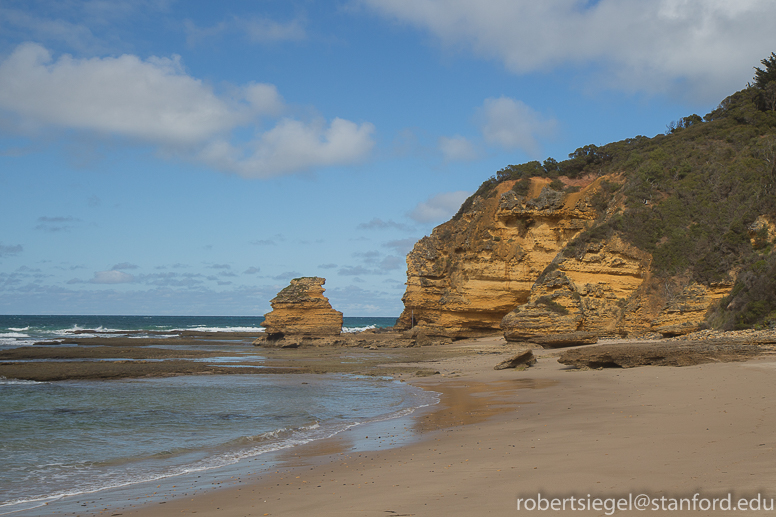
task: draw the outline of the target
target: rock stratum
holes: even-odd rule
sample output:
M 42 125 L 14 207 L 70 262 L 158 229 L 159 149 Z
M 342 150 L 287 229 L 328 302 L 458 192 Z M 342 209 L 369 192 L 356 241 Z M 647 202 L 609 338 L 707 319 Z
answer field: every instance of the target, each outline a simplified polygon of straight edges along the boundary
M 291 280 L 290 285 L 280 291 L 270 303 L 273 310 L 265 315 L 262 325 L 265 329 L 265 336 L 270 339 L 277 339 L 289 336 L 311 336 L 316 337 L 337 336 L 341 333 L 343 321 L 342 313 L 333 309 L 328 299 L 323 295 L 325 279 L 318 277 L 303 277 Z

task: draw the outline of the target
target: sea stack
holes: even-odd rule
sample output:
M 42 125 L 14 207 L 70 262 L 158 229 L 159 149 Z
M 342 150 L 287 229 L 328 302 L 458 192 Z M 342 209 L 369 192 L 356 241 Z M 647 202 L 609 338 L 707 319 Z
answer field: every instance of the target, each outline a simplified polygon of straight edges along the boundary
M 342 313 L 333 309 L 328 299 L 323 295 L 325 279 L 318 277 L 302 277 L 291 280 L 290 285 L 279 292 L 275 298 L 270 301 L 273 310 L 265 315 L 265 319 L 262 325 L 268 338 L 281 338 L 285 336 L 336 336 L 341 333 L 343 321 Z

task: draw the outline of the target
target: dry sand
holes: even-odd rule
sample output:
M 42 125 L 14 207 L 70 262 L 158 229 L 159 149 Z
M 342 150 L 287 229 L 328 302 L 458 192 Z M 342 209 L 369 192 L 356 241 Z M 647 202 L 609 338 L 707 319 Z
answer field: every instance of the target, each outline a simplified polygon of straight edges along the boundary
M 684 367 L 644 367 L 628 369 L 572 370 L 556 362 L 557 351 L 537 350 L 538 364 L 526 370 L 493 370 L 493 366 L 506 357 L 503 340 L 494 338 L 454 344 L 483 352 L 440 360 L 433 365 L 441 374 L 423 378 L 406 377 L 408 381 L 443 393 L 441 405 L 414 418 L 415 431 L 423 437 L 414 443 L 385 451 L 348 453 L 352 441 L 364 437 L 344 434 L 325 443 L 295 448 L 286 456 L 293 461 L 267 474 L 223 482 L 226 487 L 191 497 L 178 497 L 136 508 L 118 508 L 102 514 L 147 517 L 196 514 L 200 516 L 452 516 L 511 515 L 541 512 L 516 511 L 517 498 L 587 497 L 616 498 L 644 493 L 657 498 L 723 497 L 732 491 L 734 504 L 740 497 L 776 496 L 776 356 L 767 355 L 745 362 L 708 364 Z M 557 515 L 604 515 L 610 513 L 603 509 L 585 512 L 557 511 Z M 676 514 L 708 515 L 712 512 L 672 512 Z M 772 512 L 746 511 L 746 515 L 776 514 Z M 617 515 L 652 513 L 625 510 Z

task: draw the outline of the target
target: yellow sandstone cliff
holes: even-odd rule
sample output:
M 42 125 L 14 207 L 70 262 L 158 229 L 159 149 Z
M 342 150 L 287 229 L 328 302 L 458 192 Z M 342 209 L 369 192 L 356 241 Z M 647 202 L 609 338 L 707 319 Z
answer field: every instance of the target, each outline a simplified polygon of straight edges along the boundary
M 582 190 L 571 193 L 552 190 L 546 178 L 532 178 L 527 196 L 521 196 L 512 190 L 513 181 L 498 183 L 495 195 L 475 198 L 469 207 L 419 241 L 407 258 L 408 272 L 407 288 L 403 300 L 405 307 L 397 327 L 421 326 L 426 334 L 459 338 L 503 331 L 508 340 L 532 341 L 549 346 L 594 342 L 597 336 L 639 334 L 654 332 L 675 335 L 697 330 L 710 306 L 730 291 L 731 285 L 705 286 L 692 284 L 665 290 L 650 275 L 651 255 L 621 240 L 616 234 L 581 244 L 574 243 L 574 238 L 601 216 L 593 207 L 593 197 L 600 191 L 602 180 L 619 181 L 615 176 L 575 182 Z

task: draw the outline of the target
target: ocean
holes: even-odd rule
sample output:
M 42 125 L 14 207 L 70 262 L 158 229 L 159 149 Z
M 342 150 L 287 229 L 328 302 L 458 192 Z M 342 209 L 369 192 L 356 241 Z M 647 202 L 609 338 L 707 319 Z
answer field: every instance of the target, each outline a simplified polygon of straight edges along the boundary
M 77 498 L 107 490 L 228 469 L 270 453 L 331 437 L 357 427 L 399 418 L 438 401 L 437 395 L 387 378 L 332 374 L 312 375 L 252 375 L 234 374 L 112 380 L 41 382 L 0 379 L 0 515 L 61 500 Z M 32 345 L 35 341 L 101 334 L 143 336 L 146 331 L 158 337 L 172 331 L 189 330 L 220 333 L 258 331 L 260 318 L 244 317 L 68 316 L 0 316 L 0 350 Z M 392 326 L 396 318 L 345 318 L 345 331 Z M 246 340 L 222 345 L 216 340 L 209 346 L 227 346 L 234 353 L 256 361 L 261 352 Z
M 129 332 L 146 332 L 160 333 L 186 330 L 202 332 L 246 332 L 263 331 L 260 325 L 264 317 L 250 316 L 98 316 L 0 315 L 0 349 L 20 346 L 31 345 L 36 341 L 70 337 L 76 335 L 86 337 L 100 333 L 113 333 L 120 336 L 122 331 Z M 398 318 L 386 317 L 344 317 L 343 332 L 357 332 L 372 328 L 383 328 L 393 326 Z M 89 334 L 87 330 L 94 330 L 96 334 Z

